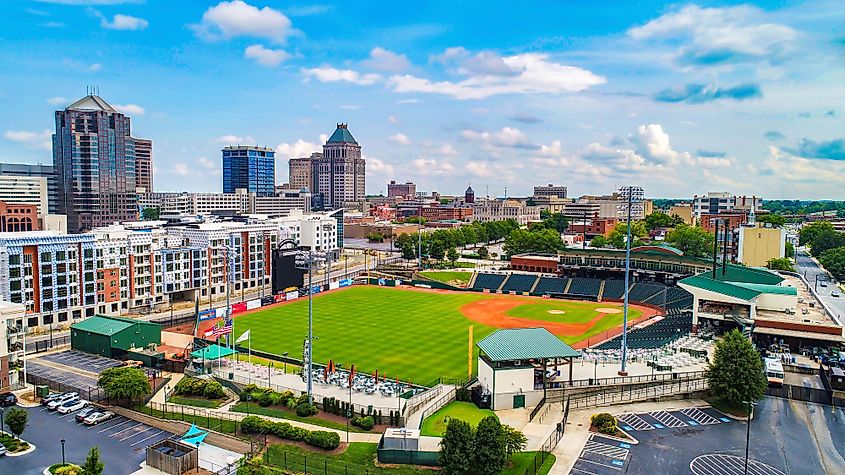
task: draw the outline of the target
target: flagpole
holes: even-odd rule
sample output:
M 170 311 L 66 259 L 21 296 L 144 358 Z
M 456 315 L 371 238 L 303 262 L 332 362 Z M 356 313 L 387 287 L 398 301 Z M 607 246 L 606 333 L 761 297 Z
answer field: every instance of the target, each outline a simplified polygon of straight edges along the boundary
M 248 338 L 248 361 L 250 365 L 252 365 L 251 356 L 251 328 L 246 331 L 249 333 Z M 250 384 L 251 382 L 251 370 L 249 371 L 250 377 Z

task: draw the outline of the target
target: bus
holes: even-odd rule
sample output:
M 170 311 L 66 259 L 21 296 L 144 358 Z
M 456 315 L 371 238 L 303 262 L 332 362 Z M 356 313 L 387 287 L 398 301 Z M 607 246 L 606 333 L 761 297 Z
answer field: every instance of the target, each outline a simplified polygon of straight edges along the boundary
M 771 386 L 782 386 L 784 383 L 784 372 L 782 364 L 778 359 L 774 358 L 764 358 L 765 370 L 768 383 Z

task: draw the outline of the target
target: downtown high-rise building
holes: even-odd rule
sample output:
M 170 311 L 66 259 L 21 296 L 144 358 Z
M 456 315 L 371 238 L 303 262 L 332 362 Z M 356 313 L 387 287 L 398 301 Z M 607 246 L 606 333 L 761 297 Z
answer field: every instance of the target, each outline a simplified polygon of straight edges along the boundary
M 365 161 L 362 157 L 360 146 L 349 131 L 346 123 L 338 123 L 335 131 L 323 146 L 323 156 L 312 160 L 312 178 L 313 184 L 312 193 L 317 194 L 321 197 L 324 208 L 342 208 L 345 203 L 359 202 L 365 199 Z
M 134 138 L 136 162 L 136 187 L 140 193 L 143 192 L 148 193 L 153 192 L 153 175 L 152 152 L 152 142 L 150 139 Z
M 289 188 L 293 190 L 299 190 L 306 189 L 311 191 L 313 187 L 312 170 L 312 163 L 322 157 L 322 153 L 318 152 L 314 152 L 308 157 L 294 158 L 290 158 L 288 163 L 289 167 Z
M 238 189 L 244 189 L 260 197 L 275 196 L 275 153 L 273 149 L 265 147 L 236 145 L 238 146 L 226 146 L 222 151 L 223 169 L 223 193 L 234 193 Z
M 136 161 L 134 140 L 131 136 L 130 118 L 118 111 L 97 95 L 90 94 L 55 113 L 56 132 L 53 136 L 53 160 L 57 186 L 57 213 L 67 215 L 68 232 L 78 232 L 118 222 L 135 220 L 138 216 L 138 198 L 136 190 Z
M 47 183 L 48 210 L 39 210 L 39 213 L 57 214 L 58 190 L 56 176 L 53 165 L 12 163 L 0 163 L 0 176 L 15 177 L 42 177 L 46 179 Z

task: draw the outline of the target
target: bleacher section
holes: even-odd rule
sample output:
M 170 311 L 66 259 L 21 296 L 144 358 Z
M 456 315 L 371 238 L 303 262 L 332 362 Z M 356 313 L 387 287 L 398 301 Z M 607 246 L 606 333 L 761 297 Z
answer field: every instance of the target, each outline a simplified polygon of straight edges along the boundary
M 624 280 L 618 279 L 605 279 L 605 285 L 603 294 L 603 298 L 618 299 L 622 299 L 624 294 L 625 288 Z
M 597 298 L 601 285 L 601 279 L 574 277 L 567 293 L 567 294 L 580 297 L 593 297 Z
M 637 282 L 632 287 L 629 294 L 629 300 L 637 302 L 646 302 L 657 294 L 663 291 L 666 287 L 663 285 L 643 283 Z M 659 303 L 662 303 L 662 295 L 661 298 Z
M 692 329 L 692 313 L 674 309 L 668 312 L 666 316 L 659 321 L 642 328 L 636 328 L 629 331 L 627 337 L 628 349 L 648 349 L 659 348 L 672 342 L 681 337 L 690 333 Z M 595 349 L 606 350 L 619 349 L 621 345 L 621 335 L 594 347 Z
M 508 275 L 479 273 L 476 278 L 472 288 L 479 291 L 486 289 L 493 291 L 497 290 Z
M 539 295 L 563 294 L 565 288 L 569 280 L 568 278 L 561 278 L 541 277 L 533 292 Z
M 693 303 L 693 296 L 685 290 L 677 287 L 670 287 L 667 292 L 666 307 L 667 310 L 674 309 L 683 309 L 690 308 Z
M 515 291 L 520 293 L 525 292 L 530 292 L 538 277 L 536 275 L 516 274 L 511 274 L 502 288 L 503 292 Z

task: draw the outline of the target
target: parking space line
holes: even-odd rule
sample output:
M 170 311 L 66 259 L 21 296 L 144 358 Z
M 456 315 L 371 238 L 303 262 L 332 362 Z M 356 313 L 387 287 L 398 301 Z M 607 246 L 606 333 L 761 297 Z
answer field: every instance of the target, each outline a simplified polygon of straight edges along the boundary
M 590 475 L 599 475 L 595 472 L 592 472 L 578 468 L 579 467 L 573 467 L 570 473 L 580 473 Z
M 157 433 L 149 436 L 145 438 L 130 445 L 130 446 L 134 446 L 159 435 L 165 431 L 162 430 Z
M 151 427 L 147 426 L 144 430 L 133 433 L 133 434 L 123 438 L 119 439 L 121 442 L 137 436 L 145 433 L 150 430 L 155 430 Z
M 126 420 L 117 424 L 115 424 L 106 428 L 101 429 L 103 430 L 98 431 L 98 433 L 101 433 L 112 429 L 125 424 L 133 422 L 132 420 L 126 419 Z M 90 428 L 94 428 L 98 426 L 93 426 Z
M 625 449 L 614 446 L 593 441 L 594 440 L 588 440 L 584 448 L 584 451 L 590 452 L 609 457 L 619 459 L 626 459 L 628 455 L 629 451 Z
M 721 421 L 704 412 L 698 408 L 686 408 L 679 411 L 679 412 L 698 423 L 704 425 L 708 425 L 717 424 Z
M 671 428 L 683 427 L 687 426 L 687 424 L 672 414 L 666 411 L 656 411 L 647 413 L 652 417 L 660 422 L 665 426 Z
M 593 464 L 612 469 L 618 471 L 622 471 L 622 469 L 616 466 L 610 465 L 605 464 L 591 460 L 583 458 L 579 458 L 578 461 L 583 462 L 585 462 Z
M 635 414 L 624 414 L 618 417 L 618 419 L 624 422 L 635 430 L 641 431 L 646 430 L 651 430 L 655 428 L 649 423 Z
M 108 435 L 110 437 L 114 437 L 118 435 L 116 434 L 120 434 L 128 430 L 130 430 L 136 427 L 143 425 L 143 423 L 138 423 L 134 426 L 128 427 L 123 429 L 119 431 Z M 129 422 L 133 422 L 135 421 L 131 421 Z

